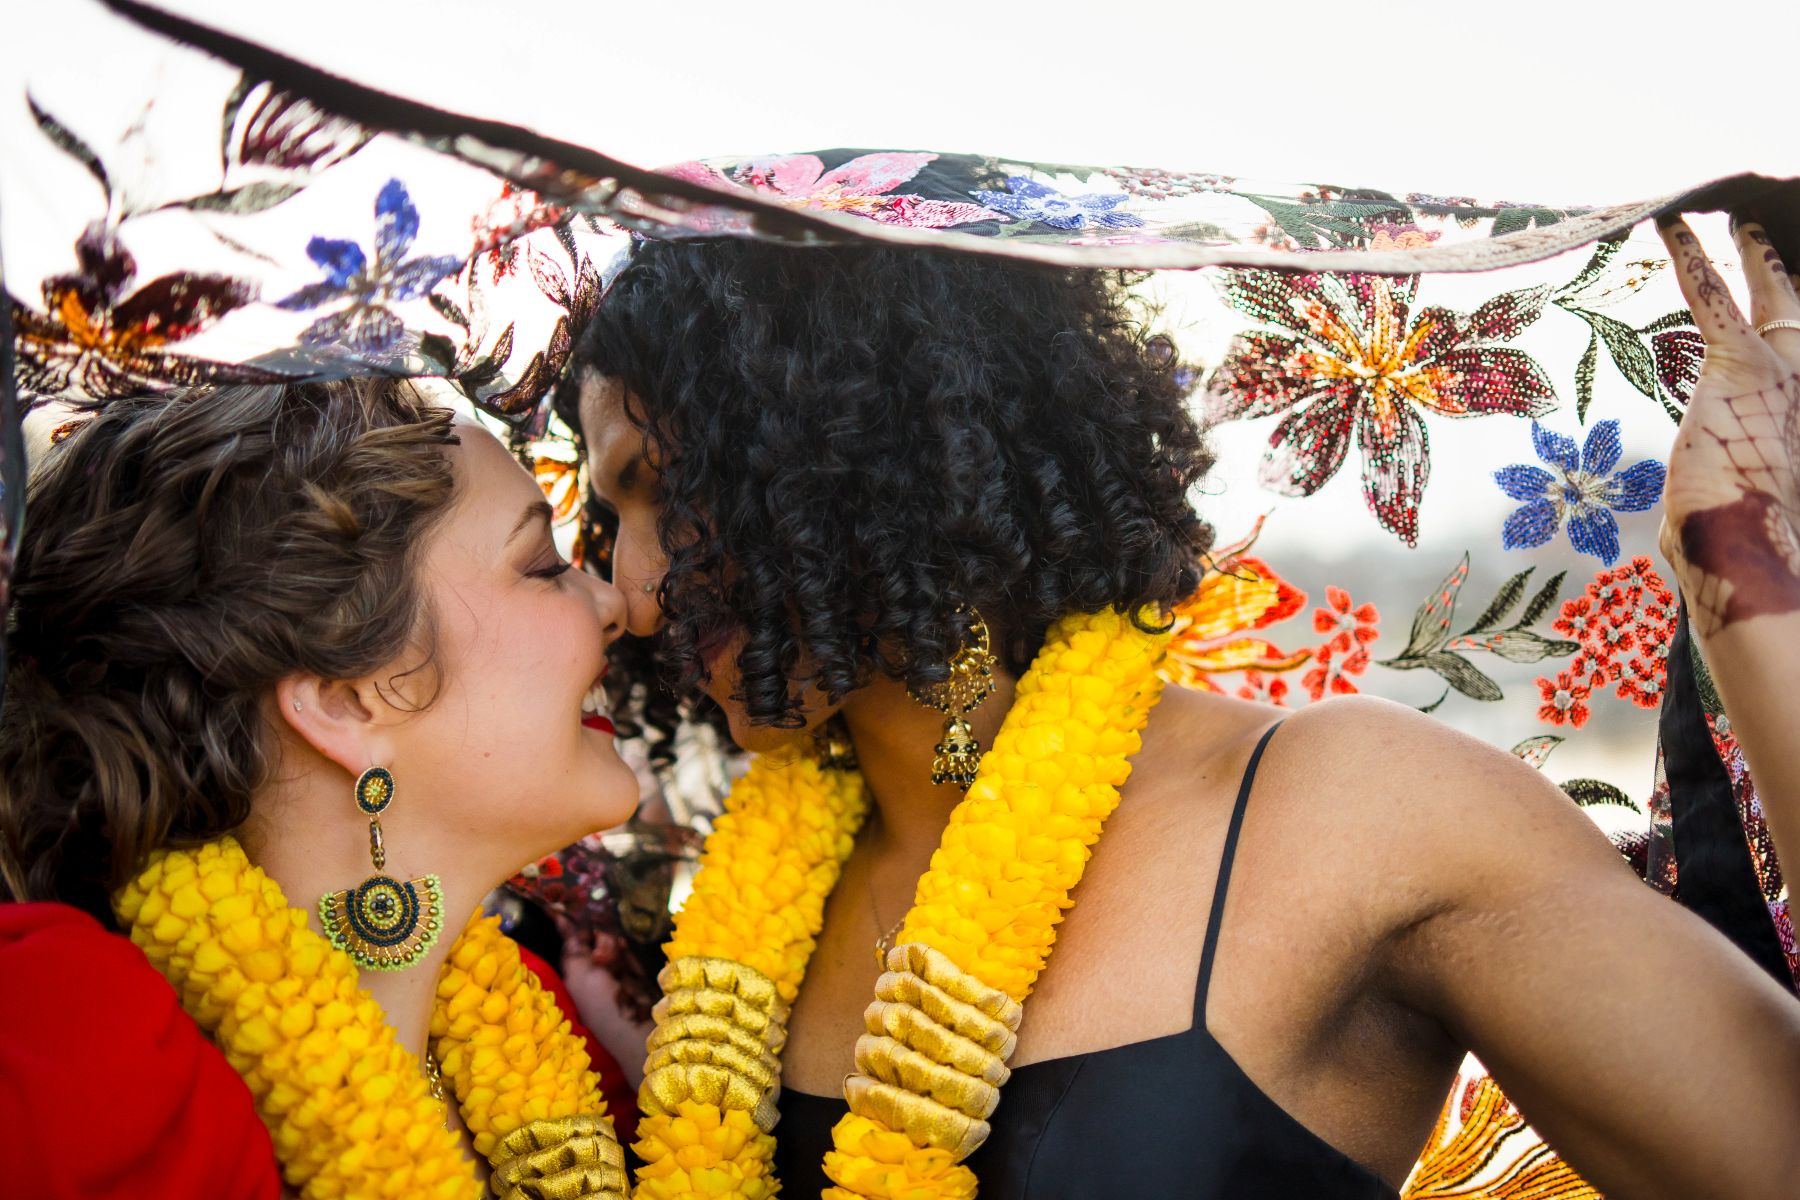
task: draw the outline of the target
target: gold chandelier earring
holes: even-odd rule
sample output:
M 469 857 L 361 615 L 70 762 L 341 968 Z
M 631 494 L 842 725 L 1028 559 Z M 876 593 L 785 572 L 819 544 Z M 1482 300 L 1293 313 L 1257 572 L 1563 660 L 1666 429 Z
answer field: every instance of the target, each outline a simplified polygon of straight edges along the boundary
M 974 780 L 983 753 L 965 717 L 995 691 L 993 676 L 995 658 L 991 650 L 989 630 L 978 611 L 970 607 L 959 607 L 958 614 L 967 616 L 968 626 L 963 643 L 949 661 L 949 678 L 923 688 L 908 688 L 915 700 L 946 715 L 942 738 L 935 747 L 931 778 L 934 785 L 953 781 L 965 792 Z
M 441 880 L 435 874 L 403 882 L 385 874 L 386 858 L 380 816 L 395 799 L 394 777 L 386 768 L 375 766 L 364 771 L 355 784 L 355 806 L 369 820 L 369 846 L 374 873 L 355 888 L 326 894 L 319 902 L 320 917 L 329 941 L 364 969 L 397 971 L 413 965 L 436 944 L 442 924 Z

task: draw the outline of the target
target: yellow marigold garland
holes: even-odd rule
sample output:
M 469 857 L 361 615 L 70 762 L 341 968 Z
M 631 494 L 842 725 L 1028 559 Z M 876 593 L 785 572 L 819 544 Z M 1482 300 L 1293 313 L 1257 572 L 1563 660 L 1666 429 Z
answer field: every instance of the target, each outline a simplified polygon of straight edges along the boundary
M 306 913 L 289 906 L 278 884 L 251 864 L 235 840 L 227 837 L 194 850 L 160 851 L 114 898 L 115 910 L 133 940 L 177 989 L 185 1010 L 210 1034 L 249 1086 L 289 1184 L 306 1197 L 470 1197 L 485 1195 L 428 1089 L 417 1058 L 400 1045 L 376 1001 L 361 988 L 355 964 L 308 927 Z M 570 1194 L 624 1194 L 623 1165 L 584 1047 L 493 921 L 474 920 L 456 944 L 441 980 L 432 1026 L 440 1055 L 478 1149 L 492 1161 L 497 1179 L 581 1178 L 590 1186 Z M 559 1161 L 532 1157 L 552 1134 L 561 1138 Z M 541 1135 L 514 1146 L 499 1143 L 526 1130 Z M 549 1124 L 553 1118 L 576 1118 L 566 1129 Z
M 1071 616 L 1052 628 L 968 794 L 953 812 L 897 941 L 858 1046 L 859 1073 L 846 1083 L 853 1111 L 836 1126 L 824 1168 L 835 1184 L 824 1200 L 971 1200 L 977 1180 L 959 1161 L 979 1144 L 1005 1078 L 1023 1001 L 1043 968 L 1070 898 L 1122 786 L 1162 683 L 1156 671 L 1168 635 L 1143 632 L 1127 615 L 1104 612 Z M 792 1002 L 822 923 L 824 904 L 864 814 L 862 783 L 857 772 L 822 769 L 816 762 L 761 760 L 732 791 L 668 948 L 676 988 L 657 1014 L 661 1042 L 696 1039 L 662 1034 L 664 1023 L 701 1009 L 721 1018 L 706 1036 L 740 1045 L 749 1033 L 761 1033 L 771 1055 L 779 1051 L 781 1010 L 743 1005 L 732 991 L 701 980 L 699 959 L 743 966 L 744 987 L 765 981 Z M 778 1086 L 739 1059 L 733 1093 L 717 1080 L 720 1102 L 670 1101 L 670 1079 L 642 1089 L 639 1153 L 646 1160 L 635 1195 L 646 1200 L 724 1197 L 764 1200 L 778 1188 L 769 1167 L 774 1144 L 753 1118 Z M 703 1045 L 688 1051 L 681 1086 L 728 1057 Z
M 671 962 L 688 957 L 723 959 L 745 964 L 773 982 L 783 1001 L 792 1004 L 823 922 L 824 905 L 852 848 L 866 808 L 861 777 L 857 772 L 824 770 L 810 757 L 771 755 L 757 761 L 732 788 L 723 813 L 706 841 L 702 869 L 695 875 L 692 893 L 678 915 L 666 951 Z
M 777 1191 L 771 1163 L 775 1142 L 767 1133 L 778 1076 L 725 1051 L 746 1035 L 757 1039 L 771 1058 L 780 1050 L 786 1006 L 795 996 L 822 925 L 825 904 L 867 809 L 860 773 L 822 768 L 815 760 L 793 754 L 760 758 L 733 787 L 706 846 L 692 892 L 676 919 L 661 980 L 665 992 L 640 1097 L 638 1154 L 644 1161 L 635 1195 L 652 1200 L 723 1197 L 765 1200 Z M 699 1014 L 719 1023 L 711 1045 L 724 1047 L 700 1058 L 681 1051 L 706 1049 L 706 1037 L 666 1038 L 672 1024 Z
M 543 989 L 521 959 L 517 943 L 501 931 L 498 917 L 476 917 L 456 941 L 440 974 L 430 1030 L 443 1079 L 452 1088 L 477 1152 L 489 1158 L 502 1138 L 533 1121 L 581 1115 L 604 1115 L 604 1101 L 586 1049 L 551 994 Z
M 918 887 L 897 942 L 929 945 L 985 984 L 1023 1002 L 1045 964 L 1063 913 L 1129 773 L 1142 728 L 1163 687 L 1156 670 L 1165 636 L 1141 632 L 1125 615 L 1106 612 L 1066 618 L 1051 630 L 1038 657 L 1017 687 L 1014 704 L 966 797 L 951 814 L 943 839 Z

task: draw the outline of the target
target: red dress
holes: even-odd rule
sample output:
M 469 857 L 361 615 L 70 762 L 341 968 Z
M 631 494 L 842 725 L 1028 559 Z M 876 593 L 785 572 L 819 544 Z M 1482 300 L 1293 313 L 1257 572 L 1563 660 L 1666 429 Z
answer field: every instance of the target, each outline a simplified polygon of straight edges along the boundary
M 269 1136 L 256 1113 L 250 1091 L 220 1052 L 180 1007 L 176 992 L 128 939 L 107 931 L 90 915 L 63 904 L 0 904 L 0 1196 L 55 1200 L 278 1200 L 282 1183 Z M 553 994 L 589 1047 L 610 1111 L 620 1118 L 635 1117 L 635 1103 L 620 1069 L 576 1019 L 574 1006 L 563 984 L 544 961 L 522 949 L 522 958 Z

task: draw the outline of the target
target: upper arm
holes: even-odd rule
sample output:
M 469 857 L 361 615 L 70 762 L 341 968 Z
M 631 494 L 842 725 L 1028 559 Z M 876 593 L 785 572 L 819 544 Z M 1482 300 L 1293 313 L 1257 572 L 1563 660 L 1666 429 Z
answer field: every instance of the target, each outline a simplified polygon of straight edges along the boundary
M 1800 1118 L 1800 1003 L 1711 927 L 1640 881 L 1587 817 L 1554 785 L 1514 757 L 1404 710 L 1368 704 L 1336 721 L 1380 725 L 1348 740 L 1367 759 L 1381 746 L 1386 771 L 1361 773 L 1382 789 L 1367 796 L 1397 832 L 1374 855 L 1388 873 L 1415 886 L 1392 889 L 1392 932 L 1383 966 L 1384 983 L 1402 1002 L 1434 1018 L 1481 1058 L 1534 1126 L 1595 1185 L 1615 1196 L 1792 1195 Z M 1394 751 L 1415 768 L 1396 778 Z

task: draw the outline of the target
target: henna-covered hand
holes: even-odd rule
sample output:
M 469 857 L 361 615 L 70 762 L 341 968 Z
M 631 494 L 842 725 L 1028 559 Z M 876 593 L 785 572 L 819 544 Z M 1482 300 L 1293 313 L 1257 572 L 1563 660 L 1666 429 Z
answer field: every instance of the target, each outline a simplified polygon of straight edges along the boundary
M 1683 290 L 1707 344 L 1706 359 L 1669 459 L 1661 546 L 1676 570 L 1696 630 L 1703 638 L 1740 621 L 1763 615 L 1800 611 L 1800 326 L 1755 331 L 1770 322 L 1800 321 L 1800 293 L 1762 227 L 1753 223 L 1733 224 L 1751 294 L 1751 322 L 1746 319 L 1686 222 L 1677 218 L 1660 226 Z

